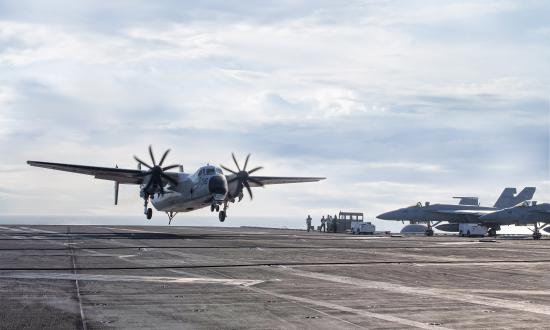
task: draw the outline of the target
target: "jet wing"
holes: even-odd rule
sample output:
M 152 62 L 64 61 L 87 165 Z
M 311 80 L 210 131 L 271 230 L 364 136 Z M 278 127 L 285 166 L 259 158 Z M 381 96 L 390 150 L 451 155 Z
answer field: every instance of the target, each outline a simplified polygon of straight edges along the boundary
M 91 175 L 98 179 L 110 180 L 120 182 L 118 183 L 133 184 L 140 184 L 144 181 L 142 177 L 137 177 L 138 174 L 143 173 L 143 171 L 135 169 L 126 169 L 116 168 L 100 167 L 81 165 L 64 164 L 60 163 L 54 163 L 35 161 L 27 161 L 28 165 L 39 167 L 82 174 Z
M 318 182 L 327 178 L 321 177 L 282 177 L 260 176 L 250 176 L 249 178 L 260 182 L 264 185 L 279 184 L 299 183 L 308 182 Z M 257 187 L 260 186 L 252 181 L 249 181 L 251 187 Z

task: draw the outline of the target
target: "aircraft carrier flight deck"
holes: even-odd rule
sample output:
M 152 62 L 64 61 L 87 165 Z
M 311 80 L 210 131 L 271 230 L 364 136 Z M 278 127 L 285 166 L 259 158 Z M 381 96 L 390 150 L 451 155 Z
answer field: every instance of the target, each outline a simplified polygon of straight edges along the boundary
M 266 329 L 317 329 L 354 328 L 381 329 L 548 328 L 550 316 L 550 240 L 547 235 L 541 240 L 499 238 L 495 239 L 461 238 L 456 236 L 414 237 L 367 236 L 256 228 L 99 226 L 48 226 L 0 225 L 0 328 L 85 329 L 138 328 L 177 329 L 226 329 L 243 328 Z

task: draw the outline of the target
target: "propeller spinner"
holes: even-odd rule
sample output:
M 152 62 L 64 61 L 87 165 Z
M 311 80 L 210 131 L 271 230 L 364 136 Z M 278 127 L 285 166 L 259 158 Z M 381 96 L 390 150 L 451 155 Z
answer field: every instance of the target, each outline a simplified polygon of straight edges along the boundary
M 178 165 L 172 165 L 161 167 L 170 151 L 170 148 L 165 151 L 158 164 L 156 164 L 155 158 L 152 149 L 151 144 L 148 150 L 150 155 L 153 166 L 146 163 L 134 155 L 134 159 L 140 164 L 148 168 L 149 170 L 138 175 L 142 177 L 149 177 L 149 181 L 143 189 L 146 192 L 153 192 L 160 191 L 161 195 L 165 193 L 163 179 L 169 182 L 175 186 L 179 183 L 171 177 L 163 172 L 180 166 Z
M 252 169 L 248 171 L 246 169 L 250 158 L 250 154 L 247 155 L 243 168 L 241 169 L 235 157 L 234 153 L 232 153 L 232 158 L 237 168 L 237 172 L 222 165 L 220 165 L 223 169 L 235 175 L 235 176 L 228 181 L 228 183 L 235 182 L 233 181 L 238 181 L 238 187 L 237 191 L 240 195 L 244 187 L 247 191 L 251 199 L 253 199 L 253 194 L 249 182 L 251 182 L 259 186 L 263 187 L 264 185 L 259 181 L 249 176 L 264 167 L 259 166 Z

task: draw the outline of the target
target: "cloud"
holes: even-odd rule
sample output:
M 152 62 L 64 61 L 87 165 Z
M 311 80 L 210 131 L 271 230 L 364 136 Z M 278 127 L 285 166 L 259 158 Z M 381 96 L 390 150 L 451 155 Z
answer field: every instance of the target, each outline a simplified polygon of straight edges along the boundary
M 321 1 L 237 3 L 210 1 L 200 3 L 123 1 L 110 3 L 53 1 L 48 3 L 2 2 L 0 7 L 0 153 L 6 155 L 0 167 L 1 187 L 18 187 L 26 197 L 5 194 L 3 208 L 8 213 L 29 213 L 34 207 L 45 213 L 127 214 L 140 209 L 136 187 L 124 187 L 119 208 L 111 208 L 112 184 L 74 175 L 25 167 L 28 159 L 135 168 L 131 155 L 143 155 L 150 143 L 159 151 L 171 146 L 170 160 L 183 164 L 188 172 L 208 162 L 228 164 L 232 150 L 243 156 L 252 151 L 254 163 L 266 166 L 262 174 L 328 176 L 326 183 L 270 187 L 256 192 L 254 204 L 246 202 L 230 211 L 239 215 L 276 214 L 295 215 L 307 209 L 320 213 L 345 208 L 362 209 L 372 214 L 421 200 L 446 201 L 456 193 L 478 194 L 482 200 L 493 201 L 504 186 L 541 185 L 540 196 L 549 196 L 545 183 L 549 178 L 548 96 L 550 47 L 544 37 L 549 25 L 543 14 L 549 6 L 541 1 L 434 2 L 428 1 L 357 1 L 347 2 Z

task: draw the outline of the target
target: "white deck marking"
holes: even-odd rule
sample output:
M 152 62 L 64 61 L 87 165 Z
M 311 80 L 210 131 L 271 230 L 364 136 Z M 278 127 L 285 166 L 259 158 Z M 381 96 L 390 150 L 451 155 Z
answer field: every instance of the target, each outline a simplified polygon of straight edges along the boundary
M 60 232 L 51 231 L 39 229 L 27 227 L 20 226 L 19 228 L 24 229 L 26 231 L 40 232 L 45 233 L 51 233 L 60 234 Z
M 440 299 L 451 300 L 474 304 L 483 305 L 498 308 L 502 308 L 541 314 L 550 316 L 550 309 L 547 305 L 542 305 L 489 297 L 483 297 L 479 295 L 464 293 L 460 290 L 432 288 L 428 287 L 411 287 L 402 285 L 395 283 L 368 280 L 306 271 L 285 267 L 278 267 L 278 269 L 290 272 L 295 275 L 339 283 L 348 284 L 358 287 L 370 289 L 375 289 L 393 292 L 403 294 L 430 296 Z
M 155 234 L 170 234 L 170 233 L 154 231 L 144 230 L 137 229 L 133 229 L 117 227 L 110 227 L 100 226 L 96 226 L 96 228 L 106 229 L 113 230 L 122 230 L 134 232 L 139 232 Z
M 0 226 L 0 229 L 8 230 L 13 231 L 19 232 L 23 232 L 25 230 L 20 230 L 22 229 L 8 227 Z
M 77 281 L 94 281 L 117 282 L 146 282 L 165 283 L 188 284 L 217 284 L 237 286 L 250 286 L 265 282 L 261 280 L 237 279 L 221 279 L 202 277 L 177 277 L 155 276 L 120 275 L 77 274 L 57 273 L 8 273 L 6 274 L 0 274 L 0 278 L 34 279 L 68 280 Z
M 304 304 L 308 304 L 355 314 L 357 315 L 384 320 L 389 322 L 398 323 L 410 327 L 425 329 L 450 329 L 441 326 L 437 326 L 398 317 L 386 314 L 376 313 L 352 308 L 320 300 L 316 300 L 273 292 L 255 287 L 249 287 L 247 289 L 255 292 L 274 296 L 282 299 L 299 302 Z

